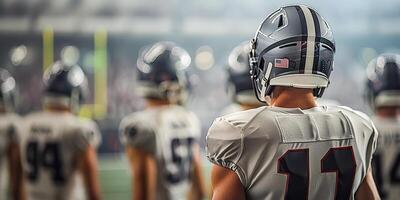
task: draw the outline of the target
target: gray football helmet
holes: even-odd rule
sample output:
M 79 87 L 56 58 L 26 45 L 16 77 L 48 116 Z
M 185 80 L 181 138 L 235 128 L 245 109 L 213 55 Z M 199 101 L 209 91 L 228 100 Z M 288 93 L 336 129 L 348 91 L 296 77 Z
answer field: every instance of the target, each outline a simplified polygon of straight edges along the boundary
M 228 93 L 231 97 L 234 102 L 241 104 L 254 105 L 258 104 L 263 105 L 257 99 L 254 94 L 252 82 L 250 78 L 249 71 L 250 70 L 249 61 L 250 46 L 248 41 L 243 42 L 232 50 L 228 58 L 228 64 L 227 68 L 228 76 L 228 86 L 227 84 Z
M 332 70 L 335 50 L 335 44 L 331 28 L 325 20 L 314 10 L 306 6 L 300 5 L 296 5 L 281 8 L 270 15 L 264 20 L 258 29 L 253 40 L 251 41 L 250 64 L 251 68 L 250 72 L 257 98 L 261 101 L 265 102 L 265 96 L 270 96 L 273 90 L 274 86 L 283 86 L 301 88 L 309 88 L 314 90 L 314 96 L 321 97 L 325 89 L 329 84 L 329 77 Z
M 392 54 L 383 54 L 372 60 L 369 64 L 367 70 L 366 95 L 367 99 L 371 106 L 373 108 L 385 106 L 400 106 L 400 55 Z
M 145 47 L 139 54 L 136 67 L 137 67 L 138 83 L 137 91 L 140 96 L 150 99 L 156 99 L 167 100 L 174 103 L 182 103 L 186 100 L 190 86 L 187 76 L 186 69 L 190 66 L 191 60 L 190 56 L 187 51 L 174 43 L 164 41 L 156 43 L 149 47 Z

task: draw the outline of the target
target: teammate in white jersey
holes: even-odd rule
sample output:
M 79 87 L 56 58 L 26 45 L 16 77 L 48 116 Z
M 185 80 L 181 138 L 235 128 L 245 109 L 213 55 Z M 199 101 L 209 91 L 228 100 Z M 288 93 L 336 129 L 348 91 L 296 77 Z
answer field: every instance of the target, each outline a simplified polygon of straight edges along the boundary
M 126 144 L 126 152 L 132 168 L 133 176 L 133 199 L 150 200 L 169 200 L 202 199 L 205 193 L 200 163 L 199 147 L 197 143 L 200 137 L 200 125 L 196 116 L 179 105 L 184 101 L 188 85 L 184 69 L 190 65 L 190 58 L 187 52 L 183 49 L 170 42 L 160 42 L 141 52 L 137 64 L 138 72 L 139 94 L 146 99 L 147 107 L 144 111 L 131 114 L 122 120 L 120 128 L 122 143 Z
M 380 194 L 383 199 L 399 199 L 400 195 L 400 151 L 399 147 L 400 143 L 400 119 L 399 115 L 400 107 L 400 56 L 392 54 L 384 54 L 371 61 L 367 69 L 368 80 L 367 83 L 367 94 L 368 100 L 375 113 L 373 120 L 379 133 L 378 145 L 376 153 L 373 160 L 374 177 Z
M 326 22 L 316 11 L 305 6 L 288 6 L 280 9 L 269 16 L 260 26 L 252 43 L 250 58 L 251 74 L 257 98 L 265 102 L 265 96 L 271 96 L 271 105 L 231 114 L 216 119 L 209 130 L 207 138 L 207 157 L 213 163 L 212 176 L 213 200 L 245 199 L 262 200 L 293 199 L 379 199 L 371 171 L 370 165 L 378 135 L 372 122 L 364 114 L 345 107 L 316 106 L 315 97 L 321 97 L 329 82 L 329 76 L 332 69 L 335 46 L 331 30 Z
M 18 127 L 20 124 L 20 118 L 14 113 L 16 92 L 16 83 L 13 77 L 4 69 L 0 69 L 0 199 L 7 199 L 7 194 L 11 190 L 12 199 L 18 200 L 20 199 L 24 199 L 22 180 L 22 169 L 20 159 L 20 157 Z
M 74 115 L 80 103 L 82 103 L 87 89 L 87 81 L 83 72 L 80 67 L 76 65 L 70 66 L 61 62 L 57 62 L 44 74 L 45 92 L 45 96 L 43 100 L 43 111 L 30 114 L 24 118 L 25 125 L 21 133 L 21 148 L 23 169 L 25 173 L 26 187 L 28 199 L 37 200 L 66 200 L 73 199 L 74 189 L 76 177 L 79 173 L 83 178 L 87 193 L 87 198 L 91 200 L 100 199 L 100 195 L 97 172 L 97 159 L 95 147 L 100 141 L 100 137 L 97 126 L 93 121 L 81 119 Z
M 244 110 L 256 108 L 265 104 L 258 101 L 254 94 L 254 92 L 249 74 L 249 59 L 248 55 L 250 52 L 250 46 L 249 42 L 244 42 L 239 45 L 233 49 L 228 58 L 228 65 L 227 69 L 228 75 L 228 83 L 227 85 L 228 95 L 231 96 L 233 103 L 223 110 L 222 114 L 228 114 Z

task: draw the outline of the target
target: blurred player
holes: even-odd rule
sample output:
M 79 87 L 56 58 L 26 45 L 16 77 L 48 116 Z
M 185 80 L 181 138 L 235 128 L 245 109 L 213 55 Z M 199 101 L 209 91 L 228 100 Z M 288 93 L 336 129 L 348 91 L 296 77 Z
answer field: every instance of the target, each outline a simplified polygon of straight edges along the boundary
M 133 198 L 143 200 L 176 200 L 187 199 L 191 195 L 191 199 L 202 199 L 205 194 L 201 169 L 199 149 L 197 142 L 200 136 L 200 125 L 196 116 L 180 105 L 185 99 L 187 87 L 186 77 L 183 70 L 190 65 L 190 58 L 187 52 L 183 49 L 170 42 L 159 42 L 140 54 L 137 63 L 140 95 L 146 98 L 147 108 L 143 111 L 132 114 L 123 119 L 120 126 L 122 142 L 126 145 L 126 151 L 133 171 Z
M 316 11 L 305 6 L 286 6 L 273 13 L 261 24 L 252 43 L 252 49 L 250 54 L 251 74 L 257 97 L 261 101 L 265 101 L 265 96 L 271 96 L 271 105 L 235 113 L 216 119 L 209 131 L 207 138 L 207 156 L 214 165 L 212 171 L 213 199 L 218 200 L 233 199 L 237 200 L 246 199 L 264 200 L 281 199 L 379 199 L 371 173 L 370 164 L 378 136 L 373 124 L 364 114 L 345 107 L 328 106 L 318 107 L 314 97 L 321 97 L 329 82 L 329 77 L 332 69 L 335 46 L 331 30 L 326 22 Z
M 249 72 L 249 59 L 250 47 L 249 42 L 244 42 L 233 49 L 229 56 L 228 61 L 228 76 L 229 74 L 228 83 L 228 94 L 231 96 L 234 103 L 227 107 L 223 112 L 223 114 L 228 114 L 239 111 L 255 108 L 264 105 L 258 101 L 254 94 L 254 92 Z
M 66 65 L 61 62 L 57 62 L 44 74 L 45 92 L 45 96 L 43 100 L 43 111 L 28 115 L 25 119 L 25 126 L 22 139 L 22 162 L 27 184 L 27 191 L 28 199 L 53 200 L 64 200 L 73 199 L 75 182 L 78 172 L 82 174 L 86 189 L 88 199 L 93 200 L 100 199 L 100 195 L 97 172 L 97 158 L 94 146 L 99 142 L 99 135 L 97 127 L 94 122 L 87 120 L 82 120 L 74 115 L 78 108 L 80 103 L 83 103 L 87 88 L 87 81 L 85 75 L 79 66 L 75 65 L 71 66 Z
M 370 62 L 367 71 L 368 75 L 367 88 L 367 96 L 370 104 L 375 112 L 375 116 L 373 120 L 380 134 L 379 137 L 377 150 L 373 160 L 373 166 L 375 178 L 380 194 L 383 199 L 399 199 L 400 195 L 400 121 L 399 117 L 400 105 L 400 56 L 396 55 L 384 54 Z
M 0 69 L 0 199 L 6 199 L 9 187 L 11 190 L 12 199 L 24 199 L 22 183 L 22 169 L 20 160 L 19 139 L 17 132 L 18 127 L 21 121 L 18 116 L 14 113 L 16 91 L 16 83 L 13 77 L 5 69 Z

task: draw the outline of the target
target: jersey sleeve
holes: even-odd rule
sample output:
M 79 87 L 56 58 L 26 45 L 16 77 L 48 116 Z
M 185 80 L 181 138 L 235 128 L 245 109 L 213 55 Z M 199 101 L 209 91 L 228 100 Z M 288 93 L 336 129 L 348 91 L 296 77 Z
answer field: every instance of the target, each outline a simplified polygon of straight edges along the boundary
M 353 120 L 353 124 L 351 124 L 355 127 L 353 129 L 357 130 L 355 134 L 356 139 L 357 138 L 360 150 L 360 152 L 363 152 L 363 165 L 364 163 L 366 170 L 371 165 L 372 159 L 377 147 L 378 139 L 379 134 L 374 124 L 370 118 L 365 114 L 363 112 L 357 111 L 347 107 L 341 106 L 340 107 L 341 109 L 351 115 L 356 116 Z
M 242 137 L 241 130 L 228 122 L 222 118 L 217 118 L 213 123 L 208 132 L 206 139 L 206 155 L 208 160 L 214 164 L 231 170 L 235 172 L 239 177 L 242 183 L 246 183 L 244 171 L 239 165 L 239 161 L 242 151 Z
M 91 120 L 87 120 L 85 123 L 87 131 L 86 129 L 85 133 L 85 137 L 87 137 L 88 143 L 91 145 L 93 145 L 93 147 L 98 148 L 101 143 L 102 140 L 101 133 L 100 133 L 98 125 L 93 121 Z
M 372 133 L 369 140 L 367 150 L 367 156 L 366 161 L 367 161 L 366 165 L 367 167 L 371 165 L 372 159 L 377 147 L 378 142 L 378 138 L 379 134 L 375 126 L 371 120 L 370 121 L 372 129 Z
M 83 126 L 78 126 L 74 127 L 69 131 L 73 132 L 71 134 L 67 134 L 67 136 L 72 136 L 71 141 L 73 147 L 77 152 L 86 151 L 88 147 L 93 145 L 93 138 L 95 133 L 89 128 L 85 125 Z
M 126 118 L 121 122 L 119 130 L 120 134 L 121 143 L 125 145 L 125 146 L 129 146 L 140 150 L 150 154 L 156 154 L 156 137 L 154 129 L 147 124 L 145 120 L 141 120 L 137 115 L 135 116 L 131 116 Z

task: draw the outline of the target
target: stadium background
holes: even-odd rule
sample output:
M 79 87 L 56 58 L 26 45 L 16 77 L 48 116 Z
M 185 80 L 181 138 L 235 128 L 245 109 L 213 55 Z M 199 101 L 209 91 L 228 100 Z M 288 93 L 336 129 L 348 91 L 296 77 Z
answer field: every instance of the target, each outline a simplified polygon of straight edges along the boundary
M 203 130 L 203 147 L 205 134 L 213 119 L 231 102 L 226 93 L 226 75 L 225 68 L 230 50 L 243 41 L 250 39 L 254 34 L 260 22 L 267 14 L 283 5 L 302 3 L 315 8 L 330 22 L 337 44 L 337 54 L 331 84 L 326 93 L 325 97 L 355 108 L 370 112 L 362 97 L 366 64 L 375 56 L 384 52 L 400 53 L 400 2 L 393 0 L 339 0 L 333 1 L 229 0 L 94 0 L 1 0 L 0 5 L 0 66 L 9 70 L 16 78 L 20 92 L 18 107 L 18 112 L 22 115 L 41 108 L 41 74 L 54 60 L 79 58 L 77 62 L 88 75 L 91 91 L 87 104 L 82 107 L 80 115 L 95 119 L 101 128 L 103 142 L 99 148 L 100 179 L 105 199 L 127 199 L 130 194 L 129 171 L 118 136 L 118 125 L 122 117 L 131 112 L 141 109 L 144 104 L 142 99 L 135 95 L 135 69 L 136 59 L 140 48 L 160 40 L 168 40 L 176 42 L 189 51 L 192 58 L 190 77 L 192 84 L 192 94 L 187 106 L 201 118 Z M 205 174 L 209 174 L 210 164 L 204 159 Z M 77 49 L 80 56 L 76 57 Z

